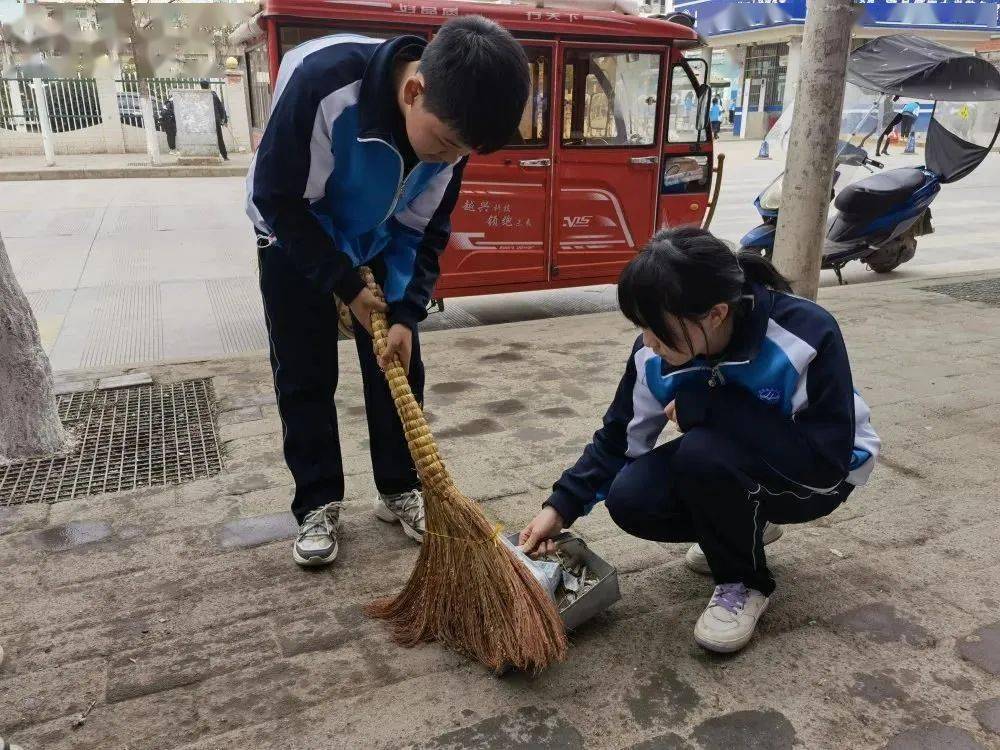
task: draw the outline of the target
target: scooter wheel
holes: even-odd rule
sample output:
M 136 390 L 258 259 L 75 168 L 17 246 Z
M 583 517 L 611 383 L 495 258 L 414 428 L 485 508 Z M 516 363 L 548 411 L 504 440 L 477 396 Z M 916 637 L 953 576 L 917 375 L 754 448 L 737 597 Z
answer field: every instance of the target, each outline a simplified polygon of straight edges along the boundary
M 906 235 L 877 250 L 863 262 L 873 271 L 877 273 L 889 273 L 904 263 L 912 259 L 915 255 L 917 244 L 916 237 Z

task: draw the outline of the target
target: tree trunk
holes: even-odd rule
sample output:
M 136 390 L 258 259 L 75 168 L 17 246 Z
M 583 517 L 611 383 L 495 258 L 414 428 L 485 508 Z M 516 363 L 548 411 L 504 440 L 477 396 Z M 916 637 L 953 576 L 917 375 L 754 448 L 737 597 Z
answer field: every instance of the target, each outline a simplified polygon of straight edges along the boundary
M 816 299 L 841 117 L 851 33 L 855 17 L 852 0 L 809 0 L 802 47 L 800 76 L 796 92 L 797 99 L 791 128 L 774 252 L 774 262 L 790 281 L 797 294 L 812 299 Z
M 42 347 L 36 322 L 27 300 L 16 279 L 1 236 L 0 237 L 0 462 L 55 453 L 66 444 L 66 436 L 58 414 L 49 359 Z
M 128 11 L 130 27 L 130 42 L 138 85 L 138 92 L 148 153 L 152 166 L 158 166 L 161 162 L 158 135 L 155 123 L 155 112 L 149 84 L 153 71 L 143 30 L 138 22 L 132 0 L 122 0 Z

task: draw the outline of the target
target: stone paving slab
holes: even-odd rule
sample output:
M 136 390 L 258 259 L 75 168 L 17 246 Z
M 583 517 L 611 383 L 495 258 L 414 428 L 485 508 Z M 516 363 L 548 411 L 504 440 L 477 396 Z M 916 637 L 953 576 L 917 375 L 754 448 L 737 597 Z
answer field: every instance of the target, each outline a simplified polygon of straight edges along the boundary
M 791 528 L 766 552 L 780 586 L 751 646 L 732 658 L 706 654 L 692 642 L 691 630 L 711 591 L 711 582 L 683 566 L 684 545 L 662 545 L 629 538 L 600 507 L 575 527 L 621 574 L 622 601 L 572 635 L 570 659 L 536 678 L 513 674 L 501 680 L 435 645 L 400 650 L 360 609 L 367 602 L 403 586 L 418 549 L 397 529 L 373 520 L 369 503 L 373 491 L 359 375 L 350 342 L 342 342 L 343 375 L 338 395 L 348 488 L 341 556 L 329 570 L 301 571 L 289 559 L 291 478 L 284 466 L 267 360 L 260 356 L 57 373 L 58 387 L 148 371 L 156 382 L 213 377 L 226 470 L 221 475 L 175 487 L 149 488 L 53 504 L 0 508 L 1 640 L 7 657 L 0 669 L 0 733 L 30 750 L 107 748 L 213 750 L 225 747 L 328 748 L 578 748 L 618 750 L 741 748 L 998 748 L 1000 637 L 996 455 L 1000 455 L 1000 388 L 990 374 L 1000 361 L 1000 309 L 946 298 L 903 283 L 825 290 L 822 299 L 839 318 L 851 347 L 856 385 L 873 406 L 874 422 L 885 441 L 885 458 L 870 483 L 827 519 Z M 552 482 L 591 436 L 616 385 L 635 332 L 615 313 L 427 334 L 428 406 L 443 451 L 462 489 L 508 528 L 517 529 L 535 513 Z

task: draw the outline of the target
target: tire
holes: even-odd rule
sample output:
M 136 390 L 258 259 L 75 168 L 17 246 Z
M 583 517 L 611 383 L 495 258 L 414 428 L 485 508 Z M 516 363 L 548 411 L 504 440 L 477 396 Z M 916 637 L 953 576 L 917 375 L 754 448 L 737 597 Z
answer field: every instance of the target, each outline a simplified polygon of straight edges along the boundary
M 891 272 L 904 263 L 912 259 L 916 253 L 917 242 L 911 231 L 893 241 L 878 249 L 864 261 L 872 271 L 882 274 Z

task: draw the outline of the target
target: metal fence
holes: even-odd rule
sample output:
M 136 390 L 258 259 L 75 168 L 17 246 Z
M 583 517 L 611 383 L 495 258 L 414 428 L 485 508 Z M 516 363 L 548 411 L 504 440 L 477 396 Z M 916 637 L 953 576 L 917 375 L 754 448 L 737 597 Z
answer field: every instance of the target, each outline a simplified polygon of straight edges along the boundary
M 54 133 L 69 132 L 101 124 L 102 116 L 96 81 L 92 78 L 69 78 L 47 79 L 43 81 L 51 128 Z M 0 129 L 27 132 L 39 132 L 40 128 L 32 79 L 20 77 L 0 79 Z
M 144 126 L 140 104 L 141 79 L 135 76 L 126 76 L 116 80 L 118 111 L 122 124 L 138 127 Z M 169 99 L 171 91 L 177 89 L 200 89 L 201 79 L 189 78 L 152 78 L 148 80 L 156 129 L 163 130 L 160 117 L 163 107 Z M 219 97 L 228 113 L 229 109 L 226 99 L 224 81 L 217 79 L 209 80 L 209 86 Z

